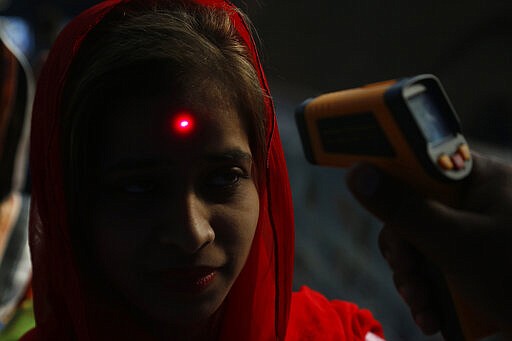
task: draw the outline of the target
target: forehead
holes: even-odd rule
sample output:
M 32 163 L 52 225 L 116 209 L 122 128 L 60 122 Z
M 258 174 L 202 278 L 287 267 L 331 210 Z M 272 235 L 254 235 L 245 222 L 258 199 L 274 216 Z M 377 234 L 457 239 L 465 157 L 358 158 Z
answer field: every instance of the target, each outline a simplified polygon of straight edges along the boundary
M 101 133 L 107 136 L 113 133 L 123 135 L 127 138 L 135 139 L 149 134 L 153 137 L 157 137 L 166 140 L 179 142 L 187 138 L 191 140 L 198 136 L 207 135 L 212 131 L 218 130 L 224 127 L 239 128 L 240 121 L 238 110 L 227 101 L 223 103 L 206 101 L 202 98 L 192 101 L 168 101 L 164 98 L 143 98 L 141 99 L 130 99 L 123 103 L 111 107 L 103 118 Z M 186 136 L 177 132 L 175 122 L 181 118 L 187 119 L 193 123 L 193 129 Z
M 117 159 L 130 158 L 143 158 L 160 157 L 176 159 L 193 158 L 208 152 L 217 152 L 223 149 L 240 149 L 250 153 L 248 138 L 237 109 L 227 97 L 224 101 L 218 90 L 205 88 L 189 91 L 185 96 L 176 96 L 172 93 L 162 95 L 140 98 L 127 98 L 123 101 L 113 103 L 105 112 L 100 122 L 95 136 L 98 154 L 102 163 L 113 162 Z M 177 133 L 174 127 L 175 118 L 185 113 L 194 120 L 192 130 L 185 134 Z
M 133 93 L 123 96 L 117 96 L 110 103 L 105 114 L 106 122 L 110 128 L 117 123 L 131 121 L 152 129 L 154 133 L 161 131 L 165 136 L 172 137 L 168 128 L 173 118 L 181 113 L 189 113 L 198 121 L 197 130 L 201 131 L 204 125 L 224 125 L 229 122 L 240 120 L 240 112 L 234 102 L 234 97 L 230 88 L 218 80 L 210 78 L 195 81 L 190 77 L 185 86 L 169 86 L 161 83 L 152 94 L 144 93 L 139 96 Z M 141 87 L 146 86 L 142 83 Z

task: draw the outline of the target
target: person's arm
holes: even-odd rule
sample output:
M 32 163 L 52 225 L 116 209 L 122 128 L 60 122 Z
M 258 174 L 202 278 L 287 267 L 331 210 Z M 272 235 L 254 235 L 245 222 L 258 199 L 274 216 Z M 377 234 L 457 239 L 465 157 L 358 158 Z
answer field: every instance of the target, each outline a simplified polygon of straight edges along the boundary
M 347 182 L 350 189 L 361 204 L 384 223 L 379 242 L 382 252 L 393 270 L 395 285 L 410 308 L 416 322 L 426 334 L 437 333 L 439 326 L 439 314 L 432 305 L 432 288 L 420 265 L 423 256 L 439 267 L 444 274 L 454 281 L 462 298 L 476 307 L 504 330 L 512 332 L 512 234 L 512 166 L 480 155 L 474 155 L 474 168 L 466 185 L 461 208 L 454 209 L 441 202 L 426 199 L 401 182 L 367 165 L 356 166 L 348 175 Z

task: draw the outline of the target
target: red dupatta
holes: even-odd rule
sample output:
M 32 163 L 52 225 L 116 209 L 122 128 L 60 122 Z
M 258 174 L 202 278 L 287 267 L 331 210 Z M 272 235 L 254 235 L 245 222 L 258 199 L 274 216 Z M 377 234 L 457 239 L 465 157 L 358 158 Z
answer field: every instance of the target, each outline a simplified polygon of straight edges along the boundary
M 34 304 L 37 327 L 24 337 L 30 340 L 89 340 L 98 337 L 109 339 L 144 339 L 144 334 L 128 328 L 123 313 L 112 307 L 110 311 L 91 311 L 90 306 L 95 306 L 95 297 L 80 280 L 80 271 L 73 253 L 67 216 L 68 209 L 64 193 L 61 144 L 61 99 L 69 68 L 87 34 L 114 8 L 137 0 L 107 0 L 82 13 L 65 28 L 53 46 L 39 79 L 33 111 L 31 146 L 32 188 L 32 203 L 30 221 L 30 244 L 34 271 L 33 280 Z M 251 251 L 245 266 L 226 299 L 220 339 L 225 340 L 284 340 L 290 308 L 293 267 L 294 239 L 292 203 L 287 172 L 272 101 L 269 96 L 265 96 L 267 121 L 267 158 L 265 182 L 260 188 L 260 216 Z M 252 37 L 246 24 L 229 2 L 221 0 L 195 0 L 199 4 L 221 8 L 229 13 L 241 37 L 246 44 L 259 77 L 263 94 L 269 95 L 269 90 Z

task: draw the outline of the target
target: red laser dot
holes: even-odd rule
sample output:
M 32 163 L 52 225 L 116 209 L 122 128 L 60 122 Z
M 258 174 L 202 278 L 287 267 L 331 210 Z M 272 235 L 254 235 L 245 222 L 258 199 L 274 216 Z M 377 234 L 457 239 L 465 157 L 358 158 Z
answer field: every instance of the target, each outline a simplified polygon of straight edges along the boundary
M 189 114 L 184 113 L 186 114 L 180 114 L 175 117 L 173 121 L 173 130 L 178 133 L 181 134 L 186 134 L 191 133 L 194 127 L 194 122 L 193 117 Z

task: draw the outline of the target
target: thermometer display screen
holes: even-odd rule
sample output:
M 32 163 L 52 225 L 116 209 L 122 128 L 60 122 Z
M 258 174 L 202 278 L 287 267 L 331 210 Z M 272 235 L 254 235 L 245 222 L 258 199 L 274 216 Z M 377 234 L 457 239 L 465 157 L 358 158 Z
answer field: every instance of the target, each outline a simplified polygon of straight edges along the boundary
M 435 144 L 442 142 L 445 139 L 454 135 L 446 118 L 445 118 L 441 109 L 434 99 L 426 92 L 422 92 L 408 99 L 409 108 L 428 142 Z

